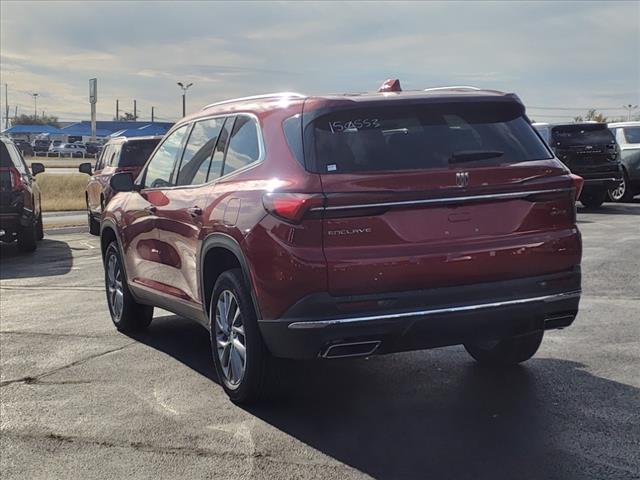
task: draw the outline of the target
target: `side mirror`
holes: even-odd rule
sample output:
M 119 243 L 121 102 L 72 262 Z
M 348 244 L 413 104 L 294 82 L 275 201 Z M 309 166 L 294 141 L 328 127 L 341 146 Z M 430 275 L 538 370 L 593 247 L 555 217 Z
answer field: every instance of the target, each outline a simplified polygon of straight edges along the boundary
M 36 163 L 32 163 L 31 166 L 32 173 L 34 176 L 45 171 L 45 168 L 43 164 L 42 163 L 34 162 Z
M 87 162 L 85 163 L 81 163 L 78 168 L 78 169 L 80 173 L 84 173 L 88 175 L 90 175 L 92 174 L 92 170 L 91 163 Z
M 110 179 L 110 187 L 116 192 L 130 192 L 136 190 L 136 186 L 134 182 L 133 178 L 131 174 L 127 172 L 121 172 L 113 175 Z

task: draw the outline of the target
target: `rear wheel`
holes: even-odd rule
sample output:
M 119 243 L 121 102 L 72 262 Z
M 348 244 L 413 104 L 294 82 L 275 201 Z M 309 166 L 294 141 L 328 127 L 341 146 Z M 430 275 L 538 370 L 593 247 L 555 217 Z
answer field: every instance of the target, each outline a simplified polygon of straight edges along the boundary
M 241 270 L 233 269 L 220 274 L 212 293 L 209 313 L 210 329 L 210 338 L 215 367 L 222 386 L 231 400 L 236 403 L 249 403 L 263 397 L 265 392 L 267 371 L 273 360 L 262 340 L 250 292 L 244 281 Z
M 42 217 L 42 213 L 41 210 L 38 217 L 37 226 L 37 240 L 42 240 L 44 237 L 43 222 Z
M 619 202 L 629 202 L 633 199 L 634 193 L 629 181 L 626 171 L 623 171 L 623 178 L 621 182 L 617 188 L 609 190 L 609 196 L 612 201 Z
M 583 192 L 580 198 L 581 203 L 587 208 L 597 208 L 601 206 L 604 202 L 606 198 L 608 192 L 604 190 L 600 191 L 595 191 Z
M 37 245 L 38 233 L 38 222 L 37 220 L 26 227 L 22 227 L 19 233 L 17 238 L 18 246 L 19 250 L 26 252 L 31 252 L 35 250 Z
M 105 283 L 108 305 L 112 320 L 118 330 L 124 332 L 136 332 L 146 329 L 152 321 L 153 313 L 153 307 L 137 303 L 129 290 L 123 268 L 119 250 L 117 243 L 114 241 L 108 245 L 105 257 Z
M 538 331 L 530 334 L 498 340 L 490 341 L 482 341 L 464 344 L 465 349 L 480 364 L 492 366 L 506 366 L 515 365 L 529 359 L 535 355 L 541 343 L 544 333 L 543 331 Z

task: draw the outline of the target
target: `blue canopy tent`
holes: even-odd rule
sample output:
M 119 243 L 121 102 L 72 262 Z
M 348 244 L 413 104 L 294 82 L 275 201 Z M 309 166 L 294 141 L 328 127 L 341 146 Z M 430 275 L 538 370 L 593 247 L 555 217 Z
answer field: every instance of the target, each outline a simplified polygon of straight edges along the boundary
M 2 131 L 3 134 L 14 135 L 38 135 L 42 134 L 57 135 L 63 135 L 65 134 L 62 130 L 52 126 L 48 125 L 15 125 L 11 127 Z

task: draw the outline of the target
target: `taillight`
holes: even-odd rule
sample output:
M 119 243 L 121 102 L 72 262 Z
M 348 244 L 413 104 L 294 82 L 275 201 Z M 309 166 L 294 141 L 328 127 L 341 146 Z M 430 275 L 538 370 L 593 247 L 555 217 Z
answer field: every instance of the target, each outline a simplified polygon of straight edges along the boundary
M 580 196 L 584 183 L 584 179 L 581 177 L 577 175 L 572 173 L 570 176 L 573 181 L 575 188 L 575 198 L 576 202 L 577 200 Z
M 22 190 L 23 186 L 24 186 L 21 175 L 18 170 L 13 167 L 6 169 L 1 169 L 4 171 L 8 170 L 9 174 L 10 180 L 11 191 L 18 191 Z
M 292 223 L 299 223 L 310 209 L 317 207 L 322 207 L 324 203 L 324 197 L 320 194 L 288 193 L 278 193 L 276 192 L 263 195 L 263 204 L 265 209 L 270 213 Z

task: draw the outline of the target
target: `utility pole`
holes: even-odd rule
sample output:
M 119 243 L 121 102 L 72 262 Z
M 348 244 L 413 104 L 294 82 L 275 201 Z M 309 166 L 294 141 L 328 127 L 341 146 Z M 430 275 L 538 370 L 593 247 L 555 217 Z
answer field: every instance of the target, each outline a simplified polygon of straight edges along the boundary
M 34 120 L 37 120 L 37 98 L 39 94 L 37 93 L 33 93 L 32 95 L 34 99 Z
M 115 120 L 118 121 L 120 120 L 119 113 L 119 101 L 120 100 L 116 99 L 116 111 Z
M 156 107 L 152 106 L 151 109 L 151 122 L 154 123 L 154 108 Z
M 9 84 L 5 83 L 5 129 L 10 127 L 9 126 L 9 113 L 8 94 L 8 85 Z
M 133 120 L 136 121 L 137 121 L 137 103 L 135 99 L 134 98 L 133 105 Z
M 627 110 L 627 121 L 631 121 L 631 112 L 639 107 L 636 105 L 628 104 L 623 106 L 624 109 Z
M 177 82 L 177 85 L 181 88 L 183 92 L 182 97 L 182 117 L 186 116 L 186 93 L 189 87 L 190 88 L 193 84 L 194 83 L 190 83 L 186 85 L 185 85 L 181 82 Z
M 91 108 L 91 140 L 94 141 L 96 140 L 96 114 L 97 92 L 97 78 L 89 79 L 89 100 Z

